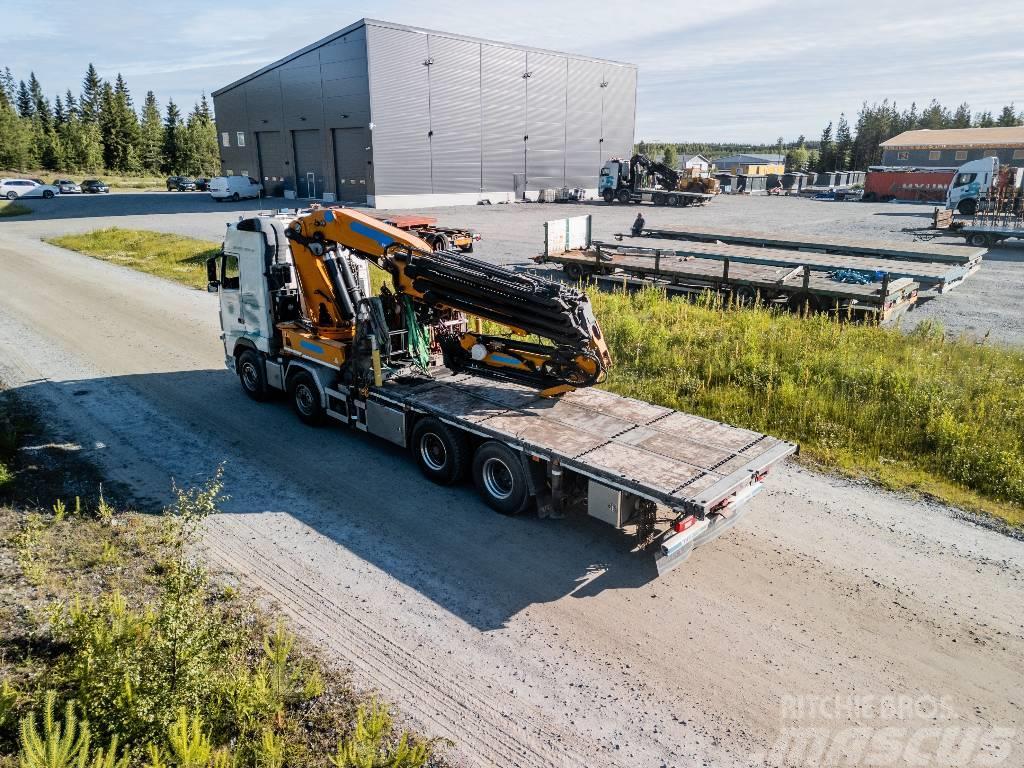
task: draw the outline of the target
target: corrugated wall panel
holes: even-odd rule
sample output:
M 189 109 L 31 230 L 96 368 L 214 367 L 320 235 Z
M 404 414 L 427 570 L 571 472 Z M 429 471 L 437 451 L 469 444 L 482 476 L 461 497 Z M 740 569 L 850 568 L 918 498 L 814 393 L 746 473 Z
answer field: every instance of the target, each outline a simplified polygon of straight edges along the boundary
M 526 133 L 529 137 L 527 143 L 527 164 L 526 177 L 528 190 L 562 187 L 564 180 L 565 125 L 566 110 L 567 68 L 565 57 L 529 52 L 527 56 L 527 70 L 530 75 L 527 81 Z
M 606 158 L 602 157 L 601 129 L 604 68 L 603 63 L 571 59 L 568 62 L 568 102 L 566 122 L 566 154 L 565 185 L 574 188 L 596 188 L 600 167 Z
M 525 174 L 524 140 L 526 133 L 525 96 L 526 85 L 523 75 L 526 71 L 526 55 L 524 51 L 485 44 L 481 46 L 481 87 L 483 135 L 483 187 L 485 191 L 510 191 L 513 187 L 513 174 Z
M 604 94 L 602 127 L 603 131 L 603 151 L 606 157 L 618 156 L 627 158 L 631 156 L 634 140 L 636 85 L 636 69 L 622 66 L 605 65 L 605 80 L 608 84 Z
M 258 131 L 254 133 L 257 149 L 258 159 L 258 174 L 264 186 L 265 194 L 273 196 L 282 196 L 286 176 L 290 163 L 286 163 L 287 155 L 284 142 L 280 131 L 274 131 Z
M 292 130 L 292 142 L 294 154 L 294 165 L 296 177 L 296 190 L 299 197 L 304 198 L 321 197 L 325 189 L 326 181 L 323 154 L 321 131 L 317 129 Z
M 371 110 L 374 127 L 372 132 L 375 195 L 431 193 L 429 145 L 429 118 L 427 68 L 424 64 L 428 57 L 426 34 L 375 26 L 367 28 L 367 41 Z
M 475 192 L 481 187 L 481 107 L 480 44 L 438 36 L 429 36 L 429 56 L 433 62 L 429 68 L 432 188 L 434 193 Z

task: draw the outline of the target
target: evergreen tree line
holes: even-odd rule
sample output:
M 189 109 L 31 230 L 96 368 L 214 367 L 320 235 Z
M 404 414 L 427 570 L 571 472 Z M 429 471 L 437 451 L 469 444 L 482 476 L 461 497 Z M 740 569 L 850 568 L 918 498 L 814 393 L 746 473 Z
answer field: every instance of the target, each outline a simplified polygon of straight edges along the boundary
M 170 98 L 163 113 L 153 91 L 147 91 L 140 114 L 136 110 L 127 84 L 119 72 L 113 83 L 102 79 L 91 62 L 83 78 L 82 89 L 77 97 L 69 90 L 50 101 L 34 73 L 30 73 L 28 82 L 16 81 L 9 67 L 0 72 L 0 168 L 27 170 L 41 169 L 64 173 L 160 174 L 215 175 L 219 169 L 217 138 L 213 114 L 205 93 L 186 118 Z
M 940 129 L 982 127 L 1008 127 L 1024 125 L 1024 111 L 1018 113 L 1012 103 L 1004 107 L 997 117 L 990 111 L 973 114 L 969 103 L 963 103 L 951 110 L 934 100 L 921 112 L 915 103 L 901 112 L 894 101 L 885 100 L 880 104 L 863 103 L 852 131 L 844 113 L 834 125 L 831 121 L 825 128 L 818 144 L 818 154 L 809 168 L 819 171 L 850 169 L 865 169 L 869 166 L 880 164 L 882 159 L 881 143 L 905 131 L 920 129 Z

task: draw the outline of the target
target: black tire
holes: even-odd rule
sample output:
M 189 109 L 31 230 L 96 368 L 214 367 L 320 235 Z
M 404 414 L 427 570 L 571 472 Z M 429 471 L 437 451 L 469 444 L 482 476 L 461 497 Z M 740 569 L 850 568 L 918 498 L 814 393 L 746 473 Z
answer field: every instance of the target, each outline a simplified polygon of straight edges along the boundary
M 758 292 L 755 287 L 748 285 L 740 285 L 735 288 L 733 292 L 734 300 L 737 306 L 744 307 L 754 307 L 758 302 Z
M 652 195 L 652 203 L 657 206 L 661 206 L 665 205 L 666 201 L 664 193 L 657 192 Z
M 434 251 L 446 251 L 451 249 L 451 242 L 449 237 L 442 233 L 440 233 L 433 236 L 430 243 Z
M 464 475 L 470 450 L 466 436 L 457 430 L 432 417 L 424 417 L 417 422 L 412 433 L 411 448 L 418 466 L 426 478 L 440 485 L 451 485 L 457 483 Z
M 983 248 L 991 247 L 992 243 L 989 236 L 983 233 L 973 233 L 969 235 L 968 240 L 969 245 L 976 247 Z
M 670 195 L 667 199 L 667 204 L 672 207 L 678 207 L 680 202 L 680 198 L 676 195 Z
M 615 192 L 610 188 L 606 188 L 602 193 L 603 200 L 607 203 L 612 203 L 615 199 Z
M 957 207 L 958 212 L 963 215 L 974 215 L 977 211 L 978 206 L 976 198 L 968 198 L 960 201 Z
M 622 203 L 627 204 L 632 201 L 632 197 L 630 191 L 625 189 L 619 191 L 617 195 L 617 199 Z
M 268 398 L 269 392 L 266 381 L 265 365 L 263 359 L 256 351 L 250 349 L 242 352 L 236 360 L 236 369 L 243 391 L 252 399 L 256 401 L 263 401 Z
M 493 440 L 485 442 L 478 447 L 474 456 L 472 470 L 474 483 L 484 501 L 492 508 L 502 514 L 513 516 L 522 513 L 528 506 L 530 499 L 525 471 L 518 455 L 502 443 Z
M 877 194 L 872 191 L 863 194 L 862 199 L 861 197 L 862 202 L 875 202 L 877 199 Z
M 231 199 L 234 202 L 238 202 L 240 199 L 240 195 L 236 192 L 232 194 Z
M 578 281 L 584 276 L 584 272 L 582 268 L 579 264 L 571 263 L 565 263 L 563 266 L 563 270 L 570 279 Z
M 324 424 L 326 416 L 323 406 L 321 406 L 319 388 L 311 373 L 301 369 L 290 377 L 288 383 L 288 391 L 293 409 L 301 421 L 310 426 L 319 426 Z
M 17 197 L 17 193 L 13 191 L 10 191 L 6 193 L 6 198 L 9 200 L 15 200 Z
M 52 199 L 54 196 L 54 192 L 50 190 L 44 190 L 41 196 L 45 199 Z
M 787 300 L 787 305 L 792 312 L 802 315 L 810 315 L 818 312 L 818 304 L 815 296 L 809 292 L 799 291 L 789 296 Z

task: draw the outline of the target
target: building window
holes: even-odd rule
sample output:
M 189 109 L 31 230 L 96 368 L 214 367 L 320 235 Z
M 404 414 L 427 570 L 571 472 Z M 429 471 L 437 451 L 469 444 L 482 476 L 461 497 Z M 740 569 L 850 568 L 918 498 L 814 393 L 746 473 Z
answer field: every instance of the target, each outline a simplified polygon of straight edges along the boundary
M 929 161 L 936 161 L 941 159 L 941 151 L 929 151 Z
M 1018 149 L 1013 151 L 1012 160 L 1019 160 L 1024 159 L 1024 149 Z
M 993 149 L 994 150 L 985 150 L 982 157 L 998 157 L 998 151 Z
M 230 136 L 229 132 L 222 132 L 221 136 L 222 146 L 225 147 L 230 147 Z
M 958 150 L 955 154 L 955 160 L 959 161 L 963 161 L 967 159 L 968 153 L 966 150 Z
M 901 151 L 897 153 L 897 160 L 909 160 L 909 151 Z
M 245 147 L 245 133 L 241 131 L 236 132 L 236 142 L 238 147 Z

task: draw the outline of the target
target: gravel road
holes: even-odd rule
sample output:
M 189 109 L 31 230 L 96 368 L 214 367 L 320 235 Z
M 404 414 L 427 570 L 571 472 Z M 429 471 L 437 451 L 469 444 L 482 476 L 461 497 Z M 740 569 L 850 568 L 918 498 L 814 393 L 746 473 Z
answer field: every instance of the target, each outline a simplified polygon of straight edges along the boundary
M 302 426 L 283 403 L 254 404 L 223 368 L 214 297 L 43 244 L 40 234 L 96 228 L 99 217 L 68 216 L 60 220 L 0 222 L 0 376 L 46 410 L 70 439 L 143 498 L 167 500 L 171 481 L 196 483 L 224 460 L 229 501 L 209 526 L 207 545 L 212 562 L 266 592 L 330 658 L 350 669 L 358 686 L 378 690 L 425 732 L 454 739 L 453 761 L 463 765 L 526 766 L 861 765 L 856 738 L 888 737 L 892 765 L 954 765 L 940 750 L 963 745 L 971 764 L 1019 765 L 1023 753 L 1024 543 L 963 521 L 951 510 L 790 466 L 776 473 L 746 520 L 662 579 L 612 531 L 593 521 L 509 519 L 491 513 L 468 487 L 441 488 L 424 481 L 402 451 L 365 436 Z M 525 207 L 520 211 L 460 209 L 460 220 L 483 230 L 490 258 L 516 261 L 525 249 L 506 220 L 522 215 L 533 240 L 539 220 L 592 207 Z M 117 223 L 215 238 L 233 211 L 118 216 Z M 823 737 L 825 755 L 809 763 L 800 739 Z M 624 227 L 633 214 L 626 209 L 601 219 L 603 230 Z

